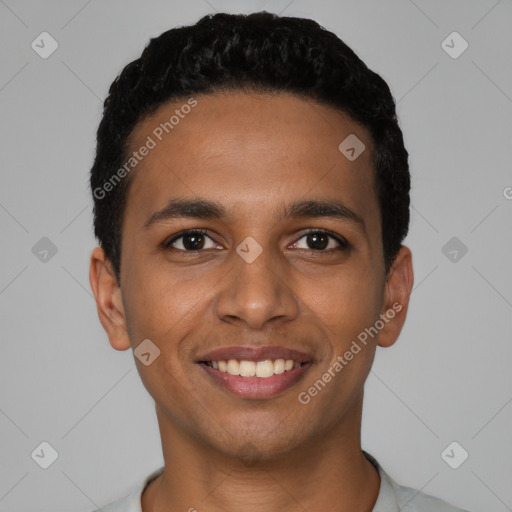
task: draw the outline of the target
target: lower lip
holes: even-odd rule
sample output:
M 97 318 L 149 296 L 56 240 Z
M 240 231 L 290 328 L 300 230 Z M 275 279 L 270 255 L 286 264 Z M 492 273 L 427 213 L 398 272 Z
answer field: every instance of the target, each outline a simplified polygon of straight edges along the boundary
M 216 382 L 221 385 L 226 389 L 241 398 L 256 399 L 270 398 L 283 392 L 291 387 L 301 380 L 306 371 L 311 367 L 311 361 L 297 368 L 265 378 L 253 377 L 245 377 L 232 375 L 226 372 L 222 372 L 204 364 L 200 364 L 201 368 Z

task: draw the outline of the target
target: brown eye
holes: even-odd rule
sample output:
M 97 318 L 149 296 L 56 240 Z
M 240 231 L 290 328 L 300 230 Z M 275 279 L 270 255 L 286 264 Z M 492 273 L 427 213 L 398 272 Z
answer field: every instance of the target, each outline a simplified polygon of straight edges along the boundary
M 306 235 L 307 244 L 309 248 L 317 250 L 322 250 L 327 248 L 329 244 L 329 236 L 322 233 L 314 233 Z
M 311 230 L 301 237 L 295 245 L 297 246 L 300 242 L 300 240 L 305 240 L 305 246 L 296 248 L 303 249 L 307 249 L 315 251 L 324 251 L 340 249 L 349 249 L 349 244 L 343 237 L 324 230 Z
M 163 247 L 166 249 L 174 249 L 188 252 L 195 251 L 199 251 L 203 249 L 209 249 L 216 248 L 215 243 L 204 231 L 198 230 L 187 230 L 174 237 L 170 240 L 164 243 Z

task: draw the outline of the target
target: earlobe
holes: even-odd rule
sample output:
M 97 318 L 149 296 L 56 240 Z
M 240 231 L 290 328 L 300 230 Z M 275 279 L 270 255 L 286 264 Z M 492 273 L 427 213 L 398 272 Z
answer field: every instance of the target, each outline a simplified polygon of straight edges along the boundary
M 414 281 L 412 263 L 412 253 L 408 247 L 402 246 L 389 272 L 384 295 L 383 309 L 381 312 L 381 318 L 386 322 L 384 328 L 379 332 L 378 345 L 382 347 L 388 347 L 394 344 L 398 337 L 404 324 Z
M 121 291 L 119 287 L 111 264 L 104 251 L 101 247 L 96 247 L 92 252 L 90 262 L 89 278 L 91 287 L 95 298 L 99 319 L 109 338 L 110 343 L 113 348 L 117 350 L 127 350 L 130 346 L 129 339 L 127 334 L 125 314 L 123 304 L 121 298 Z

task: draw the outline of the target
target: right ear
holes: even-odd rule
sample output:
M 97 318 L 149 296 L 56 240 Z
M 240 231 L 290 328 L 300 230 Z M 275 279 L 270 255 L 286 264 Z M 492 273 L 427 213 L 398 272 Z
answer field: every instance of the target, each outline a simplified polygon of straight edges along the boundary
M 89 278 L 91 287 L 95 298 L 99 319 L 108 336 L 111 345 L 114 349 L 122 351 L 130 348 L 130 344 L 127 332 L 125 314 L 121 296 L 121 291 L 118 285 L 112 265 L 101 247 L 96 247 L 92 252 L 90 262 Z

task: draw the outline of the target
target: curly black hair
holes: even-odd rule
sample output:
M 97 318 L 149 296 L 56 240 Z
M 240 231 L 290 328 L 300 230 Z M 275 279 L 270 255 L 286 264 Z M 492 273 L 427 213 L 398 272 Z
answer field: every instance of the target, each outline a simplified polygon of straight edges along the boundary
M 410 180 L 408 156 L 396 115 L 394 99 L 386 82 L 374 72 L 337 36 L 310 19 L 280 16 L 263 11 L 247 15 L 219 13 L 205 16 L 194 25 L 173 28 L 150 40 L 139 58 L 127 64 L 110 87 L 97 133 L 97 146 L 90 181 L 94 204 L 94 228 L 96 237 L 111 263 L 120 285 L 121 249 L 121 227 L 132 174 L 113 182 L 115 175 L 129 156 L 130 137 L 137 123 L 157 110 L 162 104 L 200 94 L 212 94 L 221 91 L 286 92 L 305 98 L 309 98 L 343 112 L 370 131 L 375 149 L 372 155 L 380 211 L 385 269 L 387 274 L 409 229 Z

